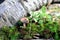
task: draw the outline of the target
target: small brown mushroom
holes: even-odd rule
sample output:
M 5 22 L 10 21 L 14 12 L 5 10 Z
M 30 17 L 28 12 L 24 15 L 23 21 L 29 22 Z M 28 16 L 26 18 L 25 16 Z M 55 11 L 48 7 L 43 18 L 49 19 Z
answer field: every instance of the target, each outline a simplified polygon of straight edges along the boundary
M 24 28 L 26 28 L 26 24 L 30 23 L 29 22 L 28 18 L 24 17 L 20 19 L 22 20 L 21 21 L 23 24 Z

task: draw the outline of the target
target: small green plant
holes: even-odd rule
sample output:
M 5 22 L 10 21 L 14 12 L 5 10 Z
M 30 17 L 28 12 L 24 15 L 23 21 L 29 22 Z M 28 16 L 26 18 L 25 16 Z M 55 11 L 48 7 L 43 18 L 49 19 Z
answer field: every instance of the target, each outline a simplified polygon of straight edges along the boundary
M 0 38 L 1 38 L 1 40 L 3 39 L 3 40 L 17 40 L 19 33 L 15 26 L 9 27 L 8 26 L 4 26 L 1 28 L 0 36 L 1 36 Z M 2 35 L 2 36 L 1 35 Z M 1 37 L 2 37 L 2 38 Z
M 45 27 L 45 24 L 43 24 L 47 22 L 45 21 L 50 21 L 51 22 L 52 21 L 52 17 L 46 13 L 46 7 L 44 5 L 41 9 L 41 10 L 34 12 L 29 13 L 32 15 L 30 16 L 32 21 L 33 19 L 34 21 L 39 23 L 41 29 L 39 30 L 42 31 L 43 31 Z
M 38 33 L 40 33 L 44 31 L 45 29 L 49 29 L 51 31 L 49 32 L 55 33 L 55 37 L 53 38 L 58 39 L 59 39 L 58 32 L 59 24 L 55 19 L 53 22 L 53 17 L 50 15 L 46 13 L 46 7 L 44 5 L 41 9 L 41 10 L 34 12 L 29 13 L 31 14 L 30 19 L 35 21 L 35 22 L 39 23 L 39 26 L 38 31 L 39 29 Z
M 33 11 L 29 14 L 32 16 L 28 17 L 24 17 L 30 20 L 25 21 L 27 20 L 24 19 L 22 24 L 21 20 L 20 22 L 19 20 L 17 24 L 16 25 L 16 26 L 9 27 L 7 26 L 3 26 L 0 30 L 0 40 L 18 40 L 19 36 L 24 39 L 28 40 L 32 38 L 34 38 L 35 35 L 40 34 L 38 35 L 39 37 L 42 36 L 45 38 L 49 38 L 52 37 L 56 40 L 60 40 L 60 35 L 59 37 L 60 33 L 59 35 L 60 27 L 60 26 L 58 22 L 60 21 L 54 20 L 53 21 L 53 17 L 50 15 L 46 13 L 46 7 L 44 6 L 38 11 Z M 25 23 L 25 29 L 24 27 L 23 29 L 24 25 L 23 24 Z M 27 21 L 29 23 L 26 23 Z M 54 35 L 53 36 L 53 34 L 54 34 Z

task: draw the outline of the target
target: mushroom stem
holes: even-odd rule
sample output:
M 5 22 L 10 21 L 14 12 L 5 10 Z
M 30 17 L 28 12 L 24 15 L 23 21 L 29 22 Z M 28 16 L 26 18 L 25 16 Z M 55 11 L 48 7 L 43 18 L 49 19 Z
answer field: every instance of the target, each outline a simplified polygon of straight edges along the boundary
M 23 24 L 24 28 L 26 28 L 26 24 L 24 22 Z

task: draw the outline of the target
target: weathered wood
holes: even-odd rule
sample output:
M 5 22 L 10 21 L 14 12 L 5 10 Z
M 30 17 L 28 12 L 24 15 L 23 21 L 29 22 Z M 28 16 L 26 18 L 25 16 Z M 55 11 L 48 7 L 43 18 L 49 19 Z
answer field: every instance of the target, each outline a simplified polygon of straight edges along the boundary
M 7 0 L 3 2 L 0 6 L 0 27 L 2 27 L 4 25 L 12 26 L 14 24 L 22 17 L 24 17 L 25 14 L 26 16 L 26 11 L 25 10 L 21 4 L 22 3 L 17 2 L 19 1 L 9 0 Z
M 47 0 L 42 1 L 44 0 L 25 0 L 27 1 L 21 0 L 23 1 L 20 0 L 20 3 L 21 1 L 25 9 L 29 12 L 33 10 L 35 10 L 39 8 L 43 5 L 46 5 L 47 4 Z

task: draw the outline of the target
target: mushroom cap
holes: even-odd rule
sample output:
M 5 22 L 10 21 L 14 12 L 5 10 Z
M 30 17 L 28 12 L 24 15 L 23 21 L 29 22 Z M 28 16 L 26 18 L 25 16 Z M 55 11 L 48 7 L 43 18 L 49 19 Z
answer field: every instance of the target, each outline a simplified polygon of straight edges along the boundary
M 20 21 L 23 23 L 29 23 L 29 22 L 28 18 L 24 17 L 23 18 L 22 17 Z

